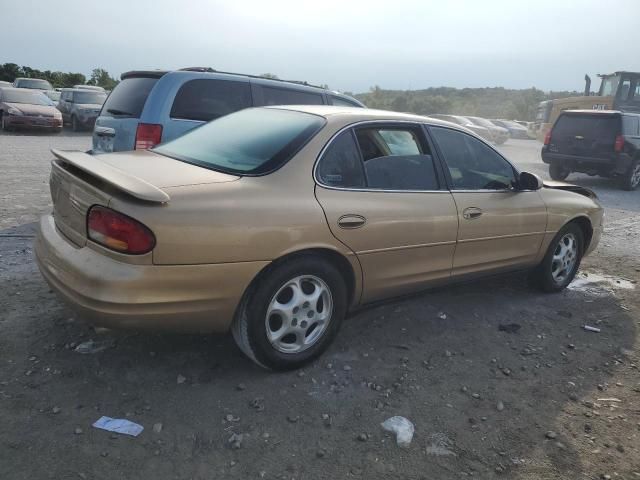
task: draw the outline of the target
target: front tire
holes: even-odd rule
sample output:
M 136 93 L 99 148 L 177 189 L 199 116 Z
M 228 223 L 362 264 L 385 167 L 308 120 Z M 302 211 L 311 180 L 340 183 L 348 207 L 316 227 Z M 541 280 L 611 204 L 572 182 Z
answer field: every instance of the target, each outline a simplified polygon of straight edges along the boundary
M 233 336 L 240 349 L 253 361 L 263 367 L 275 370 L 289 370 L 298 368 L 319 356 L 330 344 L 337 333 L 347 310 L 348 296 L 344 279 L 336 267 L 320 258 L 313 256 L 306 256 L 292 259 L 271 269 L 247 292 L 232 327 Z
M 558 181 L 564 181 L 568 176 L 571 172 L 569 169 L 559 164 L 559 163 L 554 162 L 549 165 L 549 174 L 552 179 Z
M 0 129 L 3 131 L 7 132 L 10 130 L 9 127 L 6 122 L 5 116 L 3 112 L 0 112 Z
M 535 285 L 547 293 L 559 292 L 568 286 L 574 278 L 579 268 L 584 251 L 584 234 L 580 227 L 574 223 L 570 223 L 562 228 L 556 235 L 550 244 L 543 260 L 539 266 L 532 273 L 532 279 Z
M 622 179 L 622 185 L 621 185 L 624 190 L 631 191 L 637 189 L 640 184 L 640 158 L 635 158 L 632 162 L 627 173 L 626 173 Z
M 71 125 L 72 131 L 77 132 L 81 131 L 80 130 L 79 122 L 78 121 L 76 116 L 75 115 L 71 117 Z

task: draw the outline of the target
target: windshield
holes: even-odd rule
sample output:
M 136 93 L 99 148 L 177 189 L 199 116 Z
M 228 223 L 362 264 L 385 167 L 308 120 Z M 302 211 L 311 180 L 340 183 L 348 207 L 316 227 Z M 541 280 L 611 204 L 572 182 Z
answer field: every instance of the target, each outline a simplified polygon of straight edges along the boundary
M 17 81 L 16 87 L 23 88 L 36 89 L 49 90 L 53 90 L 52 85 L 48 81 L 39 79 L 22 79 Z
M 325 122 L 322 117 L 302 112 L 276 109 L 259 108 L 243 110 L 220 118 L 193 130 L 181 137 L 155 148 L 154 152 L 186 162 L 229 173 L 240 174 L 264 174 L 280 167 L 285 163 L 308 141 L 321 129 Z
M 603 77 L 600 89 L 600 96 L 615 96 L 618 86 L 620 82 L 620 75 L 612 75 L 614 76 Z
M 43 94 L 39 92 L 34 92 L 14 90 L 4 90 L 2 96 L 2 101 L 8 103 L 14 103 L 29 104 L 47 106 L 52 106 L 52 100 L 51 100 Z
M 83 104 L 97 104 L 102 105 L 106 99 L 106 94 L 98 92 L 88 91 L 84 92 L 74 92 L 74 103 Z

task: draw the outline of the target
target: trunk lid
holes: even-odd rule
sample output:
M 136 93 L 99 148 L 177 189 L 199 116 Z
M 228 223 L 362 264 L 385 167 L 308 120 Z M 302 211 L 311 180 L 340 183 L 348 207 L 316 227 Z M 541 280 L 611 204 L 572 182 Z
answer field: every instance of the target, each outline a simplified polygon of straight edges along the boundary
M 179 161 L 148 151 L 133 151 L 96 157 L 82 152 L 51 150 L 56 158 L 52 163 L 50 186 L 55 223 L 59 230 L 75 245 L 82 246 L 86 243 L 86 218 L 88 211 L 93 204 L 108 206 L 112 196 L 126 194 L 132 202 L 165 203 L 170 201 L 170 195 L 164 190 L 172 187 L 230 182 L 240 177 L 214 171 Z
M 562 113 L 552 128 L 549 144 L 549 152 L 582 157 L 609 158 L 615 154 L 614 147 L 616 136 L 622 133 L 621 116 L 618 114 L 606 114 L 594 112 L 594 113 Z

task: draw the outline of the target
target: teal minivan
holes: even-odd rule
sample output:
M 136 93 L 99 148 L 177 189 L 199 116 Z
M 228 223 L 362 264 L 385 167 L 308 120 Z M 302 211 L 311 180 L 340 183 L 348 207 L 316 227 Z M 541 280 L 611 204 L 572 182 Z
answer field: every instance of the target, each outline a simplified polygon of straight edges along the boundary
M 123 74 L 119 83 L 104 103 L 94 126 L 92 152 L 96 154 L 120 151 L 151 148 L 161 143 L 175 138 L 204 123 L 245 108 L 256 106 L 281 105 L 309 105 L 320 104 L 365 107 L 362 103 L 347 95 L 299 82 L 270 79 L 254 76 L 215 71 L 207 68 L 190 68 L 176 71 L 132 71 Z

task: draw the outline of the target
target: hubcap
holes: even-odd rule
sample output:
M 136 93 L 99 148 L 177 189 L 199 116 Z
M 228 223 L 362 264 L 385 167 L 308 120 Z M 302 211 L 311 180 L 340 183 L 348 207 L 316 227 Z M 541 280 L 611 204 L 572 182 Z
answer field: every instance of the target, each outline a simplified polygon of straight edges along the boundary
M 638 162 L 635 166 L 635 167 L 631 175 L 631 184 L 633 187 L 637 187 L 640 183 L 640 162 Z
M 271 300 L 266 314 L 265 323 L 267 338 L 273 347 L 277 350 L 284 353 L 299 353 L 311 347 L 320 339 L 330 323 L 333 311 L 332 295 L 329 288 L 323 280 L 317 277 L 309 275 L 304 275 L 293 278 L 280 287 Z
M 574 233 L 566 233 L 560 240 L 556 248 L 552 259 L 551 270 L 552 276 L 555 282 L 559 284 L 565 281 L 572 271 L 577 261 L 577 242 Z

